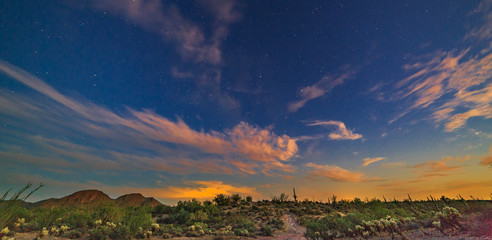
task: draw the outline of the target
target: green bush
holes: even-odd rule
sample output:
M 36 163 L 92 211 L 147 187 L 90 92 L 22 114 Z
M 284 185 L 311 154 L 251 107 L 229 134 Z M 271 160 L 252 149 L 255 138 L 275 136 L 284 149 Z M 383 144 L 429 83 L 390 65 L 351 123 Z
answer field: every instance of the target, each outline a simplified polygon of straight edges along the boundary
M 116 204 L 112 202 L 107 202 L 109 203 L 103 203 L 96 206 L 93 211 L 92 216 L 92 221 L 98 220 L 102 220 L 102 222 L 121 222 L 121 218 L 123 214 L 124 214 L 120 208 L 118 208 Z
M 261 232 L 264 237 L 265 236 L 273 236 L 273 231 L 271 227 L 267 225 L 263 226 L 262 225 Z
M 182 236 L 183 232 L 183 229 L 178 226 L 174 226 L 173 224 L 163 224 L 165 225 L 161 225 L 160 228 L 161 229 L 163 233 L 162 236 L 165 238 L 179 237 Z
M 36 188 L 32 190 L 27 194 L 23 194 L 32 187 L 32 183 L 27 183 L 25 187 L 21 188 L 20 190 L 16 192 L 8 199 L 7 199 L 9 192 L 10 194 L 11 189 L 7 190 L 0 198 L 0 229 L 4 229 L 5 227 L 10 226 L 20 217 L 27 217 L 25 216 L 19 216 L 19 211 L 24 211 L 19 208 L 21 203 L 27 199 L 31 195 L 42 187 L 44 186 L 41 184 Z
M 71 211 L 67 218 L 67 221 L 70 227 L 73 228 L 86 228 L 91 219 L 90 215 L 87 212 L 87 210 L 79 209 L 75 209 Z
M 103 226 L 96 226 L 96 227 L 91 229 L 89 232 L 89 239 L 92 240 L 105 240 L 109 239 L 109 231 L 107 227 Z
M 120 224 L 117 225 L 117 226 L 112 229 L 109 233 L 109 237 L 112 239 L 120 239 L 125 240 L 130 239 L 130 229 L 128 226 Z
M 83 234 L 82 231 L 77 229 L 78 230 L 71 230 L 66 232 L 62 234 L 62 237 L 66 237 L 72 239 L 76 239 L 81 238 Z
M 153 223 L 153 220 L 149 209 L 141 207 L 139 208 L 133 208 L 135 209 L 130 208 L 126 209 L 125 214 L 123 218 L 122 224 L 128 226 L 131 233 L 136 233 L 140 228 L 145 229 L 150 229 Z
M 163 205 L 158 205 L 152 210 L 152 214 L 170 214 L 172 210 L 172 207 L 171 206 Z
M 4 209 L 2 205 L 2 207 L 0 207 L 0 215 L 6 214 L 3 217 L 3 227 L 10 227 L 12 230 L 14 227 L 14 225 L 19 218 L 23 218 L 25 219 L 30 217 L 30 211 L 27 209 L 23 207 L 19 206 L 19 204 L 13 204 L 7 207 L 10 209 Z
M 436 213 L 435 216 L 436 220 L 433 223 L 434 227 L 444 234 L 448 234 L 444 232 L 447 230 L 455 231 L 460 231 L 465 230 L 464 226 L 461 224 L 462 216 L 458 210 L 452 207 L 445 206 L 441 211 Z
M 219 206 L 227 206 L 231 205 L 231 199 L 230 197 L 223 194 L 219 194 L 212 200 Z
M 306 224 L 306 237 L 312 239 L 334 239 L 340 235 L 341 233 L 346 231 L 352 227 L 354 223 L 352 223 L 338 214 L 332 214 L 334 215 L 329 215 L 319 220 L 315 221 L 308 221 Z
M 209 232 L 207 224 L 200 222 L 195 222 L 194 224 L 188 227 L 188 230 L 186 234 L 189 237 L 200 237 L 204 235 Z
M 208 220 L 208 214 L 205 212 L 201 210 L 199 210 L 195 212 L 190 214 L 189 219 L 190 221 L 197 222 L 203 222 Z
M 60 220 L 64 219 L 67 213 L 67 209 L 60 207 L 56 208 L 40 208 L 36 209 L 33 213 L 33 218 L 37 223 L 40 228 L 44 227 L 48 228 L 59 223 Z

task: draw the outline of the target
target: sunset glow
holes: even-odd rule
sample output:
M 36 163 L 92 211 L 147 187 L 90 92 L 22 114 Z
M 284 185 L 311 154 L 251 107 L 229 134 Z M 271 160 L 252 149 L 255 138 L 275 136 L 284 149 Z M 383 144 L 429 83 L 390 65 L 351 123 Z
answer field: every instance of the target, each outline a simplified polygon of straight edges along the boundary
M 325 201 L 332 195 L 347 199 L 360 198 L 404 198 L 425 199 L 430 196 L 491 198 L 492 187 L 492 1 L 378 1 L 324 1 L 318 2 L 213 0 L 209 1 L 111 0 L 65 1 L 39 1 L 7 0 L 0 4 L 0 176 L 0 190 L 20 187 L 29 182 L 46 184 L 29 201 L 36 201 L 53 197 L 61 197 L 82 189 L 100 189 L 112 197 L 134 192 L 153 197 L 166 204 L 173 204 L 180 200 L 211 199 L 217 194 L 251 196 L 257 200 L 285 193 L 291 196 L 295 186 L 298 198 Z

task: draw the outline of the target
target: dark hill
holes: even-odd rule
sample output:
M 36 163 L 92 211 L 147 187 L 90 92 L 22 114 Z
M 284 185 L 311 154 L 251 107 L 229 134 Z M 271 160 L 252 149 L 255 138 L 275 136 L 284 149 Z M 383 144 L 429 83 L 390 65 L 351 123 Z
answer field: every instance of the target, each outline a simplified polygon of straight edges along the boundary
M 76 192 L 68 196 L 61 198 L 58 202 L 63 205 L 84 204 L 95 204 L 107 202 L 111 202 L 112 200 L 109 196 L 101 191 L 97 190 L 85 190 L 77 192 Z
M 52 198 L 40 201 L 34 204 L 35 206 L 46 207 L 74 206 L 95 206 L 104 203 L 113 203 L 122 208 L 127 207 L 134 207 L 147 206 L 154 207 L 162 204 L 155 199 L 151 197 L 147 198 L 138 193 L 128 194 L 121 196 L 114 200 L 112 199 L 106 194 L 101 191 L 97 190 L 82 190 L 61 198 L 60 199 Z
M 130 207 L 147 206 L 154 207 L 162 204 L 152 197 L 147 197 L 147 198 L 138 193 L 134 193 L 130 194 L 122 195 L 115 200 L 116 204 L 120 207 Z
M 74 193 L 70 195 L 57 199 L 53 198 L 46 200 L 38 202 L 40 206 L 45 207 L 70 206 L 88 205 L 90 206 L 99 205 L 97 204 L 112 202 L 113 200 L 106 194 L 98 190 L 83 190 Z

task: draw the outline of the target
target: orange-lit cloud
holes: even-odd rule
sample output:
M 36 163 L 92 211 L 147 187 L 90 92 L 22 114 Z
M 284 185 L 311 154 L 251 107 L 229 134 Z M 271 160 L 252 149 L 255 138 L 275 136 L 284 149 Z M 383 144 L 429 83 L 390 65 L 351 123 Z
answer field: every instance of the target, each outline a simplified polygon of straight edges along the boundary
M 34 138 L 31 139 L 33 144 L 41 145 L 46 149 L 57 153 L 61 159 L 74 159 L 85 163 L 89 158 L 95 163 L 99 162 L 106 168 L 115 165 L 114 169 L 121 169 L 120 165 L 128 167 L 145 168 L 175 172 L 184 168 L 195 169 L 202 172 L 232 174 L 237 170 L 245 174 L 256 174 L 258 169 L 267 174 L 273 170 L 292 172 L 296 169 L 287 162 L 296 155 L 298 148 L 296 140 L 286 135 L 277 135 L 270 130 L 264 129 L 241 122 L 233 128 L 219 132 L 211 130 L 207 132 L 194 130 L 180 119 L 173 121 L 149 110 L 139 111 L 129 108 L 126 114 L 117 114 L 103 107 L 81 100 L 77 100 L 67 97 L 39 79 L 24 71 L 5 62 L 0 61 L 0 70 L 16 80 L 28 86 L 37 92 L 47 97 L 46 101 L 34 100 L 22 94 L 11 95 L 0 90 L 0 102 L 4 104 L 0 112 L 19 120 L 14 124 L 24 124 L 18 129 L 35 130 L 37 125 L 43 124 L 42 128 L 57 132 L 63 131 L 66 137 L 88 136 L 98 142 L 93 145 L 106 146 L 106 150 L 75 144 L 69 140 L 59 141 L 52 139 L 48 141 L 39 141 Z M 128 153 L 128 149 L 145 149 L 144 153 L 137 155 Z M 26 106 L 26 111 L 17 110 L 18 106 Z
M 310 175 L 315 176 L 324 177 L 330 179 L 334 181 L 343 182 L 350 182 L 355 183 L 359 182 L 372 181 L 376 179 L 369 179 L 365 178 L 363 173 L 351 171 L 346 169 L 344 169 L 335 165 L 321 165 L 313 163 L 307 163 L 305 166 L 316 169 L 309 173 Z
M 251 187 L 241 186 L 234 186 L 224 183 L 220 181 L 193 181 L 185 183 L 192 186 L 188 187 L 176 187 L 172 186 L 162 189 L 142 189 L 136 189 L 143 192 L 149 191 L 152 196 L 159 198 L 174 199 L 190 199 L 194 198 L 199 199 L 209 199 L 213 198 L 219 194 L 230 195 L 236 193 L 247 195 L 251 195 L 255 196 L 258 195 L 255 188 Z
M 314 121 L 306 125 L 311 126 L 333 126 L 337 129 L 336 130 L 328 135 L 329 138 L 333 140 L 355 140 L 360 139 L 363 137 L 362 135 L 357 133 L 353 133 L 353 130 L 349 130 L 343 122 L 330 120 L 332 121 Z
M 489 166 L 492 167 L 492 144 L 490 147 L 490 151 L 488 155 L 482 158 L 480 164 L 485 166 Z
M 95 181 L 88 181 L 84 183 L 79 182 L 61 181 L 38 175 L 12 174 L 8 174 L 6 180 L 6 184 L 17 184 L 20 182 L 41 182 L 48 187 L 62 188 L 68 188 L 75 192 L 79 190 L 94 189 L 102 190 L 105 193 L 118 196 L 120 195 L 132 193 L 140 193 L 145 196 L 151 196 L 155 198 L 183 200 L 188 199 L 211 199 L 220 194 L 230 195 L 235 194 L 247 195 L 255 197 L 259 197 L 260 195 L 254 187 L 227 184 L 221 181 L 185 181 L 183 186 L 170 186 L 159 188 L 137 187 L 116 186 L 108 185 Z
M 412 166 L 412 168 L 413 168 L 417 169 L 415 171 L 422 174 L 423 177 L 448 176 L 451 172 L 458 170 L 462 168 L 462 166 L 454 165 L 447 165 L 451 162 L 462 162 L 467 160 L 470 159 L 470 156 L 466 156 L 464 157 L 444 157 L 440 160 L 436 161 L 430 161 Z
M 377 157 L 375 158 L 364 158 L 363 160 L 363 164 L 361 165 L 366 166 L 367 166 L 371 164 L 379 161 L 387 159 L 384 157 Z
M 481 117 L 488 119 L 492 118 L 492 81 L 492 46 L 489 41 L 492 37 L 490 26 L 492 26 L 492 17 L 490 4 L 482 4 L 479 8 L 484 15 L 485 22 L 482 26 L 472 29 L 465 37 L 466 42 L 470 44 L 467 49 L 446 51 L 440 51 L 421 57 L 418 61 L 404 65 L 402 69 L 413 72 L 394 86 L 400 90 L 396 95 L 397 99 L 409 98 L 413 103 L 408 109 L 390 121 L 390 123 L 416 109 L 429 109 L 436 124 L 443 125 L 445 131 L 452 132 L 466 125 L 470 118 Z M 478 44 L 483 40 L 488 44 Z
M 451 52 L 439 52 L 428 61 L 404 66 L 408 70 L 417 70 L 418 72 L 399 82 L 396 87 L 401 87 L 406 86 L 406 89 L 399 94 L 402 99 L 410 96 L 414 96 L 415 100 L 409 111 L 419 108 L 430 108 L 433 112 L 433 118 L 436 123 L 444 123 L 445 131 L 451 132 L 465 125 L 468 120 L 473 117 L 477 117 L 492 118 L 492 84 L 488 81 L 492 76 L 492 54 L 469 56 L 468 49 L 459 53 Z M 446 96 L 446 101 L 438 101 Z M 458 110 L 462 108 L 466 111 Z

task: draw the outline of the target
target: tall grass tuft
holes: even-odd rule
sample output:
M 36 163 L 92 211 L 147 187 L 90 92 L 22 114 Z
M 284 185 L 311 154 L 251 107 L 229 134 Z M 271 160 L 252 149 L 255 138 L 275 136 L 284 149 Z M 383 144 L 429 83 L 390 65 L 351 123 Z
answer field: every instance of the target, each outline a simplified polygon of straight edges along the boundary
M 7 190 L 0 199 L 0 229 L 10 226 L 14 223 L 17 219 L 16 213 L 20 204 L 23 202 L 35 192 L 45 185 L 41 184 L 36 188 L 31 190 L 27 195 L 24 196 L 22 195 L 32 187 L 32 183 L 27 183 L 25 187 L 22 188 L 15 193 L 8 200 L 7 198 L 12 189 Z

